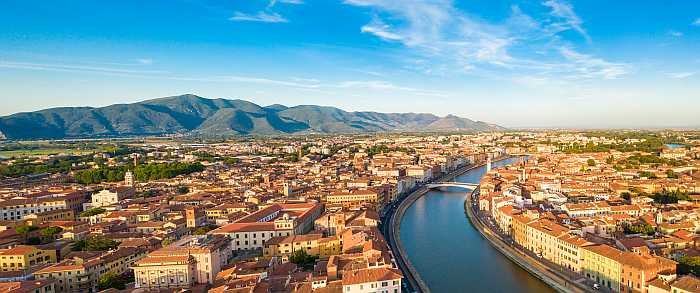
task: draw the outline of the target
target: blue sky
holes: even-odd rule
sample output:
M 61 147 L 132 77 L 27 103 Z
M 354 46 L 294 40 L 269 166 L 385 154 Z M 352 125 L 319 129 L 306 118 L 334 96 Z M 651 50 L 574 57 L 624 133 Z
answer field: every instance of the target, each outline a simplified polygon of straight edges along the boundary
M 441 115 L 453 114 L 512 127 L 700 127 L 700 1 L 554 0 L 526 1 L 479 0 L 463 1 L 419 0 L 252 0 L 206 1 L 184 0 L 152 1 L 57 1 L 11 0 L 0 3 L 0 93 L 3 101 L 0 115 L 59 106 L 98 106 L 139 101 L 148 98 L 190 93 L 213 98 L 241 98 L 261 104 L 314 104 L 335 106 L 348 110 L 367 110 L 387 112 L 429 112 Z

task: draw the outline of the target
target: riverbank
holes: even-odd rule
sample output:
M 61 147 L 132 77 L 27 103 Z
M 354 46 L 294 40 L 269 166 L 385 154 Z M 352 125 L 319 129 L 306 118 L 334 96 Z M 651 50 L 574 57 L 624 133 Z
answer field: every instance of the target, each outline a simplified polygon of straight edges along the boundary
M 400 239 L 400 226 L 404 215 L 407 209 L 413 205 L 415 201 L 427 193 L 430 190 L 424 186 L 409 194 L 407 197 L 400 201 L 394 213 L 389 215 L 388 231 L 384 234 L 390 239 L 387 239 L 394 252 L 394 255 L 400 268 L 404 273 L 405 277 L 415 292 L 430 292 L 429 288 L 408 258 L 403 244 Z M 434 181 L 442 181 L 451 180 L 471 170 L 483 167 L 486 163 L 481 163 L 474 165 L 466 166 L 442 176 Z M 493 161 L 495 162 L 509 158 L 509 156 L 504 156 Z
M 512 244 L 507 242 L 491 229 L 477 214 L 476 207 L 473 200 L 475 190 L 469 193 L 464 202 L 464 209 L 467 217 L 474 228 L 497 250 L 511 261 L 545 283 L 553 289 L 559 292 L 591 292 L 592 290 L 571 279 L 558 273 L 536 259 L 514 248 Z

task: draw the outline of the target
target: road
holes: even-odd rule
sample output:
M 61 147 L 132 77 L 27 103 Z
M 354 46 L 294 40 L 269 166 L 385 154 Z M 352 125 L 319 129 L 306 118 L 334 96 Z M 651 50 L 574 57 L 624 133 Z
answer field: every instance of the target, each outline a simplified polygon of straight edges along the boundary
M 396 216 L 398 210 L 404 204 L 408 205 L 402 208 L 406 208 L 411 204 L 403 202 L 410 198 L 410 202 L 428 192 L 426 185 L 433 182 L 439 182 L 449 180 L 466 172 L 472 169 L 480 167 L 484 165 L 482 162 L 481 164 L 469 165 L 464 166 L 454 171 L 432 180 L 421 184 L 416 189 L 401 197 L 391 204 L 385 207 L 381 215 L 381 222 L 380 229 L 389 245 L 397 265 L 404 275 L 406 280 L 404 290 L 408 292 L 420 292 L 429 293 L 429 289 L 426 284 L 422 281 L 410 264 L 406 264 L 409 260 L 405 254 L 401 254 L 400 239 L 396 239 L 396 230 L 400 225 L 400 220 Z M 507 157 L 503 157 L 496 160 L 500 160 Z
M 573 272 L 566 270 L 555 264 L 547 261 L 535 255 L 531 252 L 518 246 L 510 237 L 500 232 L 489 216 L 481 214 L 478 207 L 478 193 L 473 193 L 466 203 L 467 207 L 471 212 L 470 219 L 476 219 L 476 223 L 472 222 L 474 225 L 490 243 L 513 261 L 550 285 L 551 287 L 560 292 L 597 292 L 592 289 L 587 279 Z

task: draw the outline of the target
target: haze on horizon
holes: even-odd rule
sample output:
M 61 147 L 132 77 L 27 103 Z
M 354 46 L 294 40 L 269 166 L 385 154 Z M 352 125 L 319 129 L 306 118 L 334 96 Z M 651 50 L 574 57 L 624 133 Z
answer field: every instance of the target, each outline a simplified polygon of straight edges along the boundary
M 0 93 L 3 101 L 0 116 L 58 106 L 103 106 L 187 93 L 213 98 L 245 99 L 261 105 L 278 104 L 292 105 L 311 104 L 334 106 L 350 111 L 427 112 L 443 116 L 449 114 L 512 127 L 700 127 L 700 1 L 584 1 L 562 0 L 519 1 L 376 0 L 126 1 L 113 2 L 9 0 L 0 5 Z

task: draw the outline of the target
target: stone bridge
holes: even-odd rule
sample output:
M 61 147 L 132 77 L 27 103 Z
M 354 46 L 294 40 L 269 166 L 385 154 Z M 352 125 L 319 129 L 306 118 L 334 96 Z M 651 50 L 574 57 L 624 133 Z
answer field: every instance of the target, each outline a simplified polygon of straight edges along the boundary
M 459 187 L 468 189 L 472 190 L 479 186 L 478 185 L 478 184 L 471 183 L 457 182 L 436 182 L 434 183 L 430 183 L 425 186 L 429 189 L 439 188 L 452 187 Z

